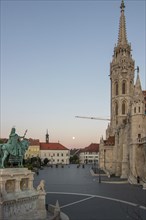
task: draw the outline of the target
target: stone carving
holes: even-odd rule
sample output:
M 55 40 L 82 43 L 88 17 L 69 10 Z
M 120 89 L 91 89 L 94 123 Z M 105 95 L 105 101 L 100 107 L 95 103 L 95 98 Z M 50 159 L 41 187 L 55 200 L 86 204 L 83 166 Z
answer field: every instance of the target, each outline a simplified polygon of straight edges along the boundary
M 17 158 L 18 164 L 18 166 L 23 167 L 23 161 L 24 155 L 27 149 L 28 149 L 29 143 L 27 139 L 25 139 L 25 136 L 27 132 L 27 129 L 25 132 L 23 136 L 22 137 L 17 134 L 15 128 L 13 127 L 9 136 L 8 142 L 4 144 L 0 144 L 0 167 L 4 168 L 5 166 L 5 162 L 8 157 L 8 156 L 12 156 L 10 157 L 13 158 L 11 162 L 15 161 L 16 157 Z
M 5 189 L 7 193 L 11 193 L 15 191 L 15 180 L 7 180 L 5 185 Z
M 15 220 L 33 219 L 34 220 L 45 220 L 47 215 L 45 204 L 45 198 L 46 194 L 42 191 L 38 191 L 34 189 L 33 184 L 34 173 L 26 168 L 6 168 L 4 169 L 0 169 L 0 192 L 2 195 L 0 194 L 0 220 L 8 219 Z M 42 180 L 41 183 L 40 190 L 44 190 L 44 183 Z
M 45 181 L 43 180 L 41 180 L 39 185 L 37 187 L 37 191 L 41 192 L 45 192 Z
M 30 179 L 26 178 L 22 178 L 20 184 L 20 189 L 23 191 L 28 189 L 28 180 Z

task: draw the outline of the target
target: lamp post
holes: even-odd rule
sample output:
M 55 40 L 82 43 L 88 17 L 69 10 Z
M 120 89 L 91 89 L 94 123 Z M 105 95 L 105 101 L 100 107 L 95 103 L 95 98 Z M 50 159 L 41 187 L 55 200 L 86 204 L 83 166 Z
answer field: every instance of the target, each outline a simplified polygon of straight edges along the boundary
M 101 183 L 101 179 L 100 170 L 100 166 L 99 168 L 99 183 Z

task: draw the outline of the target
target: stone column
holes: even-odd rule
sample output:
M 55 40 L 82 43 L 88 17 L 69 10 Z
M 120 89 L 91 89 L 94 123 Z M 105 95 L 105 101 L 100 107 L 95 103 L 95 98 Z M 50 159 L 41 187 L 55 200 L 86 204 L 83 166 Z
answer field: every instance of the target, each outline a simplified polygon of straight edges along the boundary
M 120 176 L 121 174 L 121 168 L 120 155 L 121 149 L 120 148 L 120 144 L 118 144 L 116 151 L 117 149 L 116 157 L 117 155 L 116 164 L 115 162 L 116 169 L 115 176 Z
M 122 165 L 121 178 L 128 178 L 128 152 L 126 144 L 123 144 L 123 156 Z
M 3 217 L 3 200 L 1 190 L 0 193 L 0 219 L 3 219 L 4 215 Z
M 20 178 L 16 178 L 18 179 L 15 179 L 15 192 L 20 192 L 21 191 L 20 187 L 20 183 L 21 179 Z
M 0 190 L 2 194 L 5 194 L 6 192 L 5 186 L 6 182 L 6 180 L 2 180 L 1 182 L 0 180 L 0 186 L 1 190 Z
M 133 157 L 132 164 L 132 174 L 136 177 L 137 176 L 136 167 L 136 162 L 135 164 L 136 158 L 136 146 L 134 143 L 132 150 Z
M 34 189 L 33 184 L 33 177 L 29 177 L 28 185 L 28 189 L 31 190 L 33 190 Z

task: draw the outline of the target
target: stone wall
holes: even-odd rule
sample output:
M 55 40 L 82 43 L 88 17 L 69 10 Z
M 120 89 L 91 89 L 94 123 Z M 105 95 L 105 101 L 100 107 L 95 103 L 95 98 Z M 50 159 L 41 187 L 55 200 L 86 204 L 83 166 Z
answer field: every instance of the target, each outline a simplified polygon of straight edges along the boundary
M 33 175 L 34 175 L 31 171 L 26 168 L 7 168 L 3 169 L 0 169 L 0 220 L 10 219 L 12 220 L 37 219 L 41 220 L 46 218 L 45 199 L 45 192 L 40 190 L 38 192 L 37 190 L 33 188 Z

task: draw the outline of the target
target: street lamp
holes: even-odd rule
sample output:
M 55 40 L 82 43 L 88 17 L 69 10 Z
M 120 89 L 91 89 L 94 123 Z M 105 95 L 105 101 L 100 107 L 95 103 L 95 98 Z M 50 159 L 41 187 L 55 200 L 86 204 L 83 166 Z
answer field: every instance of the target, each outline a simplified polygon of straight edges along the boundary
M 99 168 L 99 183 L 101 183 L 101 179 L 100 170 L 100 166 Z

